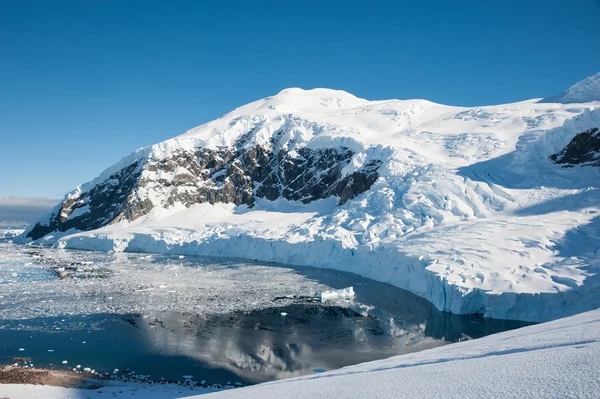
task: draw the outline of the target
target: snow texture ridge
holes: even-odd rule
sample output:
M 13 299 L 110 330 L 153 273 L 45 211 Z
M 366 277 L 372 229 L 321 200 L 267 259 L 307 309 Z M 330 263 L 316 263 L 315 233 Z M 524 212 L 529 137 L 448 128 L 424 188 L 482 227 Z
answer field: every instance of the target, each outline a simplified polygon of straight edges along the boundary
M 562 152 L 578 134 L 600 127 L 600 102 L 573 104 L 525 102 L 481 107 L 453 107 L 422 100 L 365 101 L 345 92 L 326 89 L 287 89 L 276 95 L 245 105 L 218 119 L 159 144 L 139 150 L 67 196 L 49 215 L 30 227 L 22 237 L 65 248 L 235 257 L 343 270 L 410 290 L 432 302 L 438 309 L 458 313 L 480 313 L 489 317 L 544 321 L 600 307 L 600 238 L 597 233 L 600 222 L 599 168 L 583 164 L 564 169 L 551 156 Z

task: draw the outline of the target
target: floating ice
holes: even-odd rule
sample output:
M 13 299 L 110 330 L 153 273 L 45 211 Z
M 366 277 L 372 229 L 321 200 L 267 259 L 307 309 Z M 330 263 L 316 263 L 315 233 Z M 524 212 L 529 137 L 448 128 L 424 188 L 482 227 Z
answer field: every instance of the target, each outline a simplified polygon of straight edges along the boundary
M 344 300 L 354 299 L 355 293 L 352 287 L 348 287 L 341 289 L 337 290 L 325 291 L 320 294 L 320 298 L 321 302 Z
M 14 271 L 18 272 L 18 277 L 9 284 L 2 284 L 0 292 L 0 320 L 41 318 L 50 314 L 67 315 L 77 315 L 97 313 L 115 314 L 165 312 L 174 311 L 208 315 L 273 307 L 274 298 L 281 298 L 276 304 L 283 305 L 296 302 L 295 298 L 312 297 L 315 292 L 325 292 L 332 289 L 331 283 L 340 286 L 355 284 L 359 277 L 332 271 L 284 266 L 264 265 L 248 262 L 190 257 L 166 256 L 155 255 L 149 262 L 146 255 L 133 253 L 102 253 L 30 247 L 4 243 L 0 243 L 0 280 Z M 62 269 L 73 278 L 61 280 L 58 273 Z M 54 327 L 64 329 L 64 325 Z

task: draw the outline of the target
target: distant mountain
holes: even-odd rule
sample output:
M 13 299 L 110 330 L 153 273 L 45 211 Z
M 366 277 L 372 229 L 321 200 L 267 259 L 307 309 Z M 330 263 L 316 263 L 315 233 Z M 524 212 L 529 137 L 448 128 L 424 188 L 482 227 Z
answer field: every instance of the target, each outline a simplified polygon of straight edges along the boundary
M 46 199 L 47 198 L 0 197 L 0 228 L 23 228 L 29 225 L 51 210 L 60 200 Z
M 460 313 L 480 313 L 490 317 L 545 320 L 600 306 L 600 237 L 596 234 L 600 221 L 600 170 L 587 160 L 594 159 L 595 137 L 585 137 L 568 147 L 577 135 L 600 127 L 600 101 L 575 104 L 530 101 L 482 107 L 453 107 L 422 100 L 369 101 L 335 89 L 286 89 L 274 96 L 247 104 L 220 118 L 164 142 L 133 152 L 92 181 L 75 189 L 45 217 L 28 228 L 21 240 L 35 240 L 69 248 L 226 256 L 339 269 L 387 282 L 425 297 L 440 309 Z M 588 99 L 599 74 L 568 90 L 565 99 Z
M 600 101 L 600 72 L 579 82 L 572 86 L 564 92 L 555 96 L 549 97 L 541 100 L 540 103 L 560 103 L 564 104 L 577 103 L 584 103 L 596 101 Z

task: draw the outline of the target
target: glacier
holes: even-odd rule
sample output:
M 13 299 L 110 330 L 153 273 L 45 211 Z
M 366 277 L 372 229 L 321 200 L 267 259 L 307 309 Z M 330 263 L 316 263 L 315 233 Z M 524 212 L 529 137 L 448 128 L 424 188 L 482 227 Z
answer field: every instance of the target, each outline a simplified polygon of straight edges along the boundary
M 364 100 L 342 91 L 326 89 L 305 90 L 293 88 L 236 109 L 230 113 L 169 140 L 132 153 L 88 183 L 72 191 L 49 214 L 32 224 L 18 240 L 72 249 L 231 257 L 342 270 L 406 289 L 432 302 L 438 309 L 455 313 L 478 313 L 488 317 L 543 322 L 600 307 L 599 169 L 587 164 L 558 165 L 551 158 L 565 149 L 578 134 L 600 126 L 600 101 L 569 103 L 530 100 L 509 104 L 475 107 L 448 106 L 424 100 Z M 583 82 L 580 87 L 596 87 Z

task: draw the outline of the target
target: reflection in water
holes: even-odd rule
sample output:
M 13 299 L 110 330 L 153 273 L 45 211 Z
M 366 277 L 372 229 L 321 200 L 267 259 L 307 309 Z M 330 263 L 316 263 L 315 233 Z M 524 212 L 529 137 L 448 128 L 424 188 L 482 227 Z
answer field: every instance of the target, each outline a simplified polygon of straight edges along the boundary
M 188 356 L 209 365 L 230 371 L 246 382 L 259 382 L 306 374 L 318 370 L 327 370 L 429 348 L 461 340 L 480 337 L 488 334 L 522 326 L 522 322 L 486 319 L 475 316 L 459 316 L 437 311 L 424 300 L 402 291 L 402 297 L 383 308 L 372 308 L 367 311 L 364 306 L 350 307 L 297 304 L 276 308 L 204 318 L 199 316 L 170 313 L 137 319 L 137 323 L 145 332 L 151 346 L 163 354 Z M 398 294 L 398 289 L 390 289 L 388 293 Z
M 72 368 L 77 364 L 104 372 L 130 369 L 156 379 L 179 380 L 184 375 L 193 375 L 197 381 L 206 380 L 211 383 L 241 382 L 248 384 L 310 373 L 420 350 L 467 338 L 475 338 L 487 334 L 521 326 L 522 323 L 446 314 L 437 311 L 420 299 L 408 294 L 405 301 L 397 301 L 386 307 L 365 312 L 364 306 L 353 307 L 298 303 L 281 307 L 209 317 L 188 314 L 162 313 L 151 315 L 94 315 L 63 318 L 46 318 L 4 322 L 0 334 L 0 364 L 12 363 L 14 357 L 26 357 L 38 367 Z
M 258 265 L 242 262 L 129 254 L 114 255 L 38 249 L 34 255 L 25 253 L 17 247 L 5 247 L 4 257 L 0 257 L 0 277 L 6 281 L 0 296 L 5 306 L 0 311 L 6 320 L 0 321 L 0 364 L 14 363 L 14 358 L 26 358 L 37 367 L 71 368 L 79 365 L 103 372 L 131 369 L 156 379 L 179 380 L 185 374 L 210 383 L 240 382 L 252 383 L 311 373 L 424 349 L 522 326 L 522 322 L 485 319 L 478 316 L 462 316 L 439 312 L 428 302 L 406 291 L 350 274 L 327 270 L 277 265 Z M 308 300 L 319 290 L 343 288 L 353 286 L 356 293 L 354 300 L 335 303 L 321 303 Z M 46 270 L 67 270 L 73 269 L 69 278 L 63 281 Z M 29 262 L 35 255 L 36 265 Z M 99 278 L 98 270 L 106 271 Z

